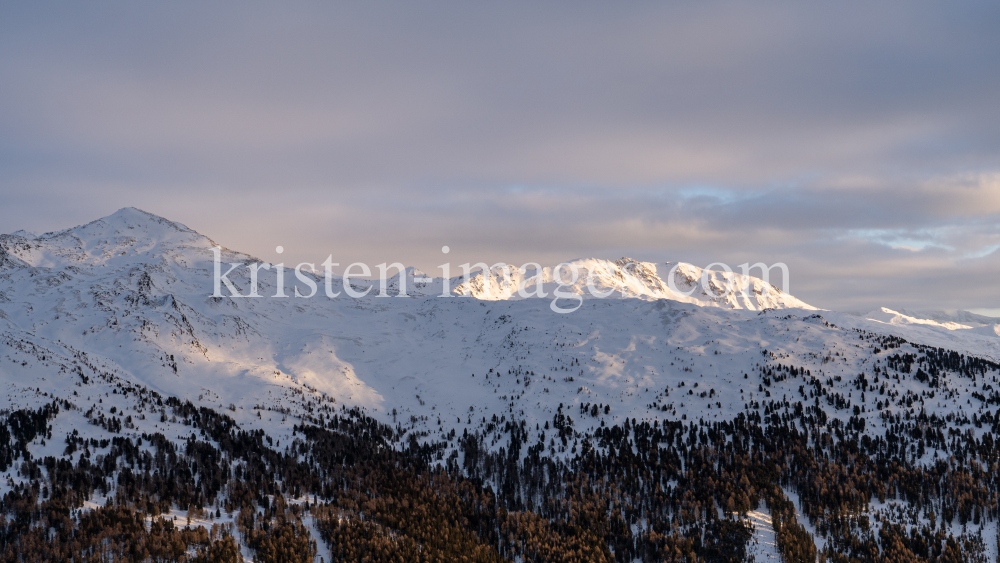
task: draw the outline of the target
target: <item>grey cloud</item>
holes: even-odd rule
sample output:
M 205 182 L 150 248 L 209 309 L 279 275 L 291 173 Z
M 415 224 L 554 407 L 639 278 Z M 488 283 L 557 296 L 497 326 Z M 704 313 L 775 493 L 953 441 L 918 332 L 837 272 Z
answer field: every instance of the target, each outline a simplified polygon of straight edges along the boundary
M 225 244 L 267 257 L 277 243 L 286 246 L 288 259 L 400 260 L 431 270 L 441 261 L 440 245 L 453 246 L 452 260 L 556 261 L 583 255 L 693 261 L 786 261 L 803 298 L 817 305 L 858 309 L 871 303 L 992 308 L 1000 207 L 1000 78 L 995 61 L 1000 59 L 1000 8 L 991 3 L 884 2 L 870 5 L 713 2 L 682 4 L 398 3 L 377 4 L 117 3 L 3 5 L 0 15 L 0 231 L 58 229 L 134 205 L 188 224 Z

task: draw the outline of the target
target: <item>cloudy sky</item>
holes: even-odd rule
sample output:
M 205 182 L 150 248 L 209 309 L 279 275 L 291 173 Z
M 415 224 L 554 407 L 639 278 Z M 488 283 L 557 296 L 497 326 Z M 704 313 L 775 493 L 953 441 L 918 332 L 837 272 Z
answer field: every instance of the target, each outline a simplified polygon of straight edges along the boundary
M 581 2 L 215 3 L 191 2 L 52 3 L 33 1 L 0 5 L 0 232 L 62 230 L 132 205 L 186 224 L 226 246 L 276 261 L 275 246 L 285 247 L 284 261 L 403 261 L 435 274 L 442 244 L 452 247 L 451 261 L 557 262 L 579 256 L 707 263 L 784 262 L 790 266 L 792 294 L 820 307 L 861 312 L 875 307 L 1000 309 L 1000 5 L 990 2 Z

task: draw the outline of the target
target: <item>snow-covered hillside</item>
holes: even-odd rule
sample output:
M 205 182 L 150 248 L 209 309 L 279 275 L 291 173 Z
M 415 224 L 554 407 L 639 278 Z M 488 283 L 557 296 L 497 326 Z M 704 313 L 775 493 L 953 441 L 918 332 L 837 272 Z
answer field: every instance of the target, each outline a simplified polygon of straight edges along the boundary
M 76 406 L 56 419 L 54 434 L 106 430 L 111 419 L 126 435 L 159 432 L 183 442 L 184 425 L 152 404 L 149 393 L 176 397 L 226 413 L 245 429 L 259 428 L 279 443 L 291 441 L 293 425 L 328 408 L 360 407 L 374 418 L 426 442 L 445 443 L 444 457 L 459 449 L 455 436 L 485 431 L 491 421 L 518 421 L 538 430 L 563 412 L 577 421 L 568 441 L 543 443 L 552 457 L 575 455 L 582 436 L 622 422 L 729 421 L 747 412 L 771 413 L 767 403 L 804 403 L 845 424 L 850 418 L 874 436 L 885 434 L 888 414 L 910 417 L 922 413 L 956 421 L 981 417 L 1000 387 L 996 372 L 986 369 L 973 378 L 942 375 L 932 390 L 924 380 L 894 378 L 901 354 L 928 355 L 927 345 L 993 361 L 1000 357 L 999 325 L 966 325 L 918 319 L 885 309 L 861 317 L 818 310 L 760 280 L 705 272 L 693 266 L 590 259 L 574 261 L 585 276 L 563 291 L 586 298 L 575 312 L 561 315 L 550 309 L 550 299 L 519 297 L 516 287 L 538 283 L 550 296 L 556 285 L 552 268 L 513 274 L 511 286 L 497 270 L 468 279 L 429 279 L 412 268 L 393 280 L 382 297 L 376 281 L 352 280 L 359 290 L 373 288 L 365 298 L 327 298 L 318 276 L 319 294 L 309 299 L 292 297 L 294 275 L 286 274 L 285 298 L 279 298 L 273 270 L 260 271 L 260 298 L 213 297 L 213 241 L 177 223 L 131 208 L 80 227 L 36 236 L 25 233 L 0 236 L 0 383 L 6 392 L 0 410 L 36 408 L 58 398 Z M 31 445 L 34 456 L 59 455 L 64 444 L 42 440 Z M 249 269 L 238 266 L 229 277 L 243 294 L 249 293 Z M 253 264 L 254 257 L 223 249 L 223 263 Z M 617 290 L 606 299 L 588 298 L 587 273 L 598 291 Z M 731 282 L 748 289 L 717 298 L 710 294 Z M 487 445 L 497 451 L 507 443 L 497 426 Z M 930 462 L 939 452 L 924 447 L 916 458 Z M 331 290 L 344 291 L 343 279 L 334 277 Z M 397 295 L 401 282 L 407 285 L 407 297 Z M 451 297 L 439 296 L 447 282 Z M 17 481 L 11 472 L 3 489 Z M 987 430 L 970 428 L 979 437 Z
M 518 299 L 494 290 L 493 300 L 478 300 L 479 290 L 467 291 L 481 278 L 449 280 L 454 297 L 440 298 L 442 279 L 417 284 L 410 268 L 409 298 L 379 297 L 377 284 L 366 298 L 326 298 L 322 293 L 310 299 L 264 297 L 257 299 L 213 298 L 213 241 L 183 226 L 135 209 L 126 209 L 81 227 L 30 238 L 10 234 L 0 238 L 0 322 L 6 341 L 29 342 L 38 352 L 6 351 L 11 360 L 0 367 L 8 384 L 36 387 L 37 378 L 53 378 L 66 364 L 55 359 L 82 353 L 126 379 L 168 395 L 246 410 L 289 403 L 287 394 L 313 388 L 341 404 L 362 406 L 389 423 L 416 419 L 418 425 L 435 428 L 439 417 L 464 427 L 471 420 L 506 413 L 545 421 L 559 405 L 611 405 L 613 418 L 655 418 L 667 404 L 672 415 L 704 414 L 726 419 L 756 397 L 759 381 L 741 379 L 758 362 L 764 350 L 831 376 L 847 374 L 879 358 L 856 346 L 851 328 L 889 334 L 994 358 L 1000 357 L 1000 336 L 927 321 L 911 322 L 887 309 L 868 320 L 815 309 L 753 278 L 748 284 L 755 299 L 736 296 L 726 308 L 710 299 L 674 298 L 658 273 L 671 267 L 630 261 L 579 260 L 583 271 L 594 271 L 597 289 L 605 292 L 616 282 L 626 289 L 607 299 L 586 299 L 578 311 L 564 316 L 550 311 L 548 299 Z M 676 270 L 676 286 L 687 291 L 698 288 L 701 271 L 684 265 Z M 250 280 L 245 267 L 229 276 L 245 294 Z M 262 270 L 260 295 L 274 295 L 275 279 Z M 226 250 L 223 262 L 254 263 L 251 256 Z M 551 268 L 540 273 L 550 295 L 553 288 Z M 681 395 L 677 385 L 697 386 L 697 394 Z M 49 387 L 62 397 L 71 389 Z M 578 284 L 567 291 L 587 294 Z M 835 364 L 822 359 L 838 353 Z M 698 396 L 707 389 L 712 400 Z
M 656 273 L 658 266 L 630 261 L 578 261 L 585 275 L 564 292 L 587 296 L 585 276 L 594 270 L 593 284 L 601 293 L 619 287 L 607 300 L 588 299 L 580 311 L 564 318 L 551 312 L 548 299 L 517 299 L 516 291 L 493 291 L 493 301 L 480 300 L 482 272 L 469 280 L 448 280 L 453 298 L 439 298 L 444 279 L 421 280 L 418 272 L 407 270 L 409 300 L 376 296 L 377 286 L 367 297 L 328 299 L 322 293 L 311 299 L 265 297 L 258 299 L 213 298 L 213 241 L 183 226 L 134 209 L 123 209 L 114 215 L 77 228 L 33 237 L 6 234 L 0 240 L 0 322 L 11 339 L 28 338 L 47 357 L 84 352 L 127 378 L 162 393 L 188 398 L 208 395 L 245 408 L 273 403 L 279 390 L 313 387 L 343 404 L 364 406 L 374 412 L 423 413 L 422 403 L 455 415 L 475 403 L 484 412 L 511 410 L 510 403 L 549 412 L 560 403 L 576 403 L 583 382 L 607 404 L 616 399 L 618 416 L 632 416 L 647 408 L 631 388 L 641 381 L 659 387 L 658 380 L 684 372 L 653 351 L 672 342 L 666 332 L 711 335 L 709 327 L 756 318 L 701 309 L 698 305 L 721 305 L 704 293 L 678 299 Z M 747 283 L 749 295 L 730 296 L 726 306 L 753 309 L 791 305 L 811 308 L 754 278 Z M 505 369 L 539 373 L 536 378 L 559 376 L 552 383 L 501 393 L 489 371 Z M 694 295 L 702 272 L 684 265 L 676 270 L 677 286 Z M 56 365 L 37 358 L 20 360 L 20 370 L 43 375 Z M 555 288 L 550 267 L 539 273 L 543 294 L 551 294 Z M 250 281 L 246 268 L 240 268 L 229 277 L 246 293 Z M 260 277 L 261 295 L 274 294 L 276 280 L 264 271 Z M 253 257 L 225 250 L 225 263 L 253 263 Z M 390 281 L 388 292 L 398 289 L 399 277 Z M 342 279 L 334 278 L 334 291 L 342 291 Z M 712 273 L 708 284 L 726 283 Z M 378 284 L 352 279 L 361 288 Z M 652 355 L 646 362 L 635 349 Z M 447 396 L 452 406 L 438 404 Z

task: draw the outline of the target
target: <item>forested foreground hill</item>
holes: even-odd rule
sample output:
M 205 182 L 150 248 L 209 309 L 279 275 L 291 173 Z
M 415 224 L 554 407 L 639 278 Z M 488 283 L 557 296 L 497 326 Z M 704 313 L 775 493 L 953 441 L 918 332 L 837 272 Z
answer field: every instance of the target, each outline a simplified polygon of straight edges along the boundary
M 0 504 L 0 555 L 3 561 L 237 561 L 251 557 L 257 561 L 683 561 L 745 561 L 751 531 L 742 515 L 755 507 L 767 508 L 772 516 L 778 550 L 784 561 L 992 561 L 997 551 L 999 416 L 983 415 L 969 421 L 924 416 L 886 416 L 887 432 L 872 439 L 857 416 L 844 423 L 828 420 L 822 409 L 799 402 L 767 400 L 763 416 L 753 412 L 725 421 L 626 421 L 581 434 L 574 429 L 575 420 L 593 413 L 561 410 L 542 427 L 503 418 L 489 421 L 486 432 L 446 436 L 459 447 L 442 461 L 446 443 L 423 443 L 354 409 L 319 404 L 295 426 L 284 446 L 260 430 L 246 431 L 225 414 L 144 389 L 111 381 L 116 394 L 131 395 L 179 433 L 173 440 L 160 433 L 122 434 L 119 419 L 89 417 L 89 426 L 58 434 L 52 426 L 79 409 L 69 401 L 57 398 L 37 409 L 7 412 L 0 423 L 0 470 L 16 475 Z M 997 373 L 998 365 L 962 362 L 964 372 Z M 34 457 L 28 444 L 58 445 L 59 454 Z M 807 378 L 794 367 L 770 374 L 775 378 Z M 485 440 L 502 434 L 509 445 L 492 452 Z M 554 445 L 575 445 L 568 456 L 550 456 Z M 818 552 L 811 529 L 822 531 L 826 545 Z M 859 391 L 878 384 L 860 380 Z

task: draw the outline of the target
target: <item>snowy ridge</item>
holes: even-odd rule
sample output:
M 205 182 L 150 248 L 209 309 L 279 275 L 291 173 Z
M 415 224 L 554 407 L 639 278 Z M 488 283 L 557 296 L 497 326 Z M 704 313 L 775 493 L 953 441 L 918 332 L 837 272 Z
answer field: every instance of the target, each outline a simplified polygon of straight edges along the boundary
M 468 280 L 447 280 L 452 297 L 440 298 L 446 281 L 410 268 L 391 281 L 387 293 L 394 296 L 405 279 L 409 298 L 379 297 L 377 283 L 352 280 L 360 288 L 373 287 L 365 298 L 294 298 L 233 299 L 212 297 L 213 241 L 179 224 L 133 209 L 123 209 L 112 216 L 59 233 L 0 235 L 0 382 L 7 398 L 0 409 L 37 408 L 59 398 L 76 406 L 55 419 L 53 434 L 102 431 L 95 421 L 117 420 L 126 435 L 160 432 L 182 444 L 190 429 L 148 405 L 150 393 L 177 397 L 228 414 L 244 429 L 260 429 L 279 444 L 292 441 L 293 427 L 321 406 L 354 407 L 420 441 L 446 444 L 442 458 L 458 453 L 457 435 L 486 432 L 491 420 L 523 421 L 531 433 L 566 412 L 576 424 L 562 443 L 542 433 L 543 452 L 557 458 L 571 457 L 583 447 L 579 437 L 627 421 L 730 421 L 744 413 L 763 415 L 768 401 L 804 402 L 833 428 L 855 421 L 873 438 L 888 433 L 887 416 L 931 416 L 956 422 L 980 441 L 989 431 L 966 421 L 993 411 L 991 394 L 1000 384 L 988 369 L 969 378 L 942 371 L 936 389 L 918 379 L 890 377 L 906 354 L 920 356 L 928 345 L 986 360 L 1000 358 L 998 325 L 929 321 L 884 308 L 862 317 L 818 310 L 760 280 L 678 265 L 671 283 L 689 296 L 679 295 L 665 281 L 674 265 L 592 259 L 574 261 L 599 292 L 617 289 L 608 299 L 585 298 L 574 314 L 554 314 L 547 299 L 521 297 L 516 287 L 538 287 L 551 294 L 557 285 L 552 268 L 513 274 L 510 285 L 496 269 Z M 33 456 L 60 455 L 63 443 L 43 440 L 30 444 Z M 698 288 L 722 288 L 729 282 L 749 289 L 718 299 Z M 485 446 L 494 453 L 510 445 L 502 432 L 491 430 Z M 912 458 L 929 465 L 948 453 L 929 446 Z M 244 264 L 257 261 L 250 256 L 224 248 L 223 261 Z M 244 295 L 251 281 L 244 267 L 229 276 Z M 585 275 L 564 291 L 584 297 L 589 291 Z M 19 479 L 13 471 L 0 477 L 0 494 L 10 490 Z M 275 294 L 274 278 L 261 274 L 260 295 Z M 775 553 L 758 537 L 758 561 Z M 859 374 L 881 373 L 871 386 Z M 335 278 L 332 289 L 343 291 L 343 279 Z
M 990 324 L 971 323 L 963 324 L 948 320 L 940 321 L 929 319 L 914 317 L 884 307 L 863 315 L 864 321 L 859 323 L 850 315 L 831 315 L 832 318 L 838 318 L 843 326 L 862 327 L 885 334 L 891 334 L 922 343 L 945 347 L 974 354 L 997 362 L 1000 357 L 1000 323 Z M 877 324 L 874 329 L 870 320 Z M 978 317 L 985 320 L 990 317 Z
M 409 299 L 376 297 L 377 287 L 362 299 L 236 299 L 212 297 L 212 241 L 183 226 L 131 208 L 77 228 L 36 237 L 5 236 L 0 245 L 12 265 L 0 275 L 0 326 L 10 339 L 30 339 L 38 347 L 69 346 L 105 360 L 127 377 L 158 392 L 194 400 L 207 389 L 225 405 L 278 405 L 284 389 L 315 389 L 341 404 L 362 406 L 393 425 L 412 416 L 425 428 L 446 414 L 466 426 L 471 405 L 477 417 L 524 411 L 530 421 L 550 418 L 558 405 L 614 405 L 613 418 L 655 419 L 667 404 L 671 416 L 708 413 L 711 418 L 726 418 L 741 412 L 756 390 L 755 383 L 739 381 L 764 348 L 803 360 L 825 356 L 833 349 L 849 351 L 854 347 L 848 329 L 866 330 L 991 358 L 1000 357 L 1000 337 L 933 321 L 916 321 L 887 309 L 866 319 L 815 309 L 754 279 L 748 282 L 755 299 L 727 304 L 694 298 L 670 299 L 659 266 L 631 261 L 577 260 L 600 281 L 609 278 L 624 282 L 628 299 L 587 299 L 576 313 L 558 316 L 543 299 L 439 298 L 440 288 L 427 284 Z M 663 388 L 700 382 L 714 391 L 712 400 L 668 400 Z M 681 265 L 676 286 L 689 291 L 704 272 Z M 858 365 L 877 360 L 855 350 L 843 359 L 845 376 Z M 248 289 L 249 277 L 243 268 L 229 276 L 242 291 Z M 252 256 L 225 250 L 223 260 L 250 263 Z M 261 275 L 261 295 L 274 293 L 274 280 Z M 474 287 L 454 284 L 453 292 L 478 294 Z M 29 362 L 21 368 L 46 373 L 46 365 Z M 510 383 L 494 374 L 529 374 Z M 811 359 L 815 368 L 829 372 L 830 366 Z M 410 268 L 403 275 L 412 280 L 422 275 Z M 552 270 L 536 273 L 548 285 Z
M 606 298 L 668 299 L 692 304 L 733 309 L 761 310 L 771 308 L 815 308 L 783 292 L 774 285 L 750 276 L 713 270 L 705 270 L 689 264 L 679 263 L 658 264 L 638 261 L 625 257 L 615 261 L 596 259 L 580 259 L 568 261 L 567 266 L 547 267 L 524 271 L 512 266 L 505 272 L 504 268 L 495 266 L 487 274 L 482 272 L 475 274 L 468 280 L 455 278 L 459 283 L 453 293 L 488 300 L 501 300 L 525 298 L 524 294 L 531 295 L 536 287 L 548 295 L 561 285 L 563 294 L 585 298 L 601 297 Z M 572 284 L 569 266 L 575 267 L 579 278 Z
M 925 311 L 902 309 L 898 313 L 917 319 L 933 320 L 943 324 L 950 322 L 974 327 L 983 326 L 992 326 L 1000 324 L 1000 318 L 993 317 L 977 314 L 963 310 L 952 311 L 936 310 Z

